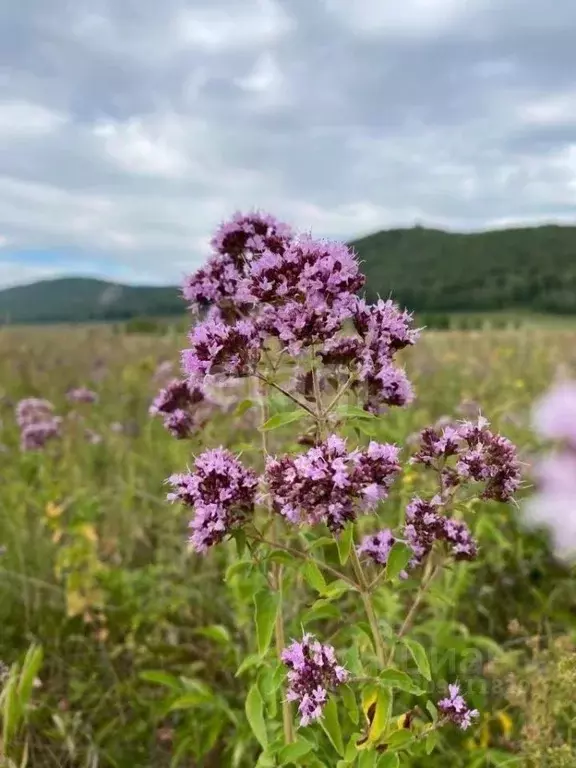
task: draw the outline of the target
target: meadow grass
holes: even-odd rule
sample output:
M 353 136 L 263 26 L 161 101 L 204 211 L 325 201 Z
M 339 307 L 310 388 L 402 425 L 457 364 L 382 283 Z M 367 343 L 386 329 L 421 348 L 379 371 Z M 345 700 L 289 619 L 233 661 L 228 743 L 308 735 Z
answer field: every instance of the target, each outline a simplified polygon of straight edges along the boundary
M 250 623 L 234 603 L 234 585 L 222 583 L 228 551 L 202 558 L 186 551 L 186 513 L 165 501 L 164 479 L 188 466 L 195 443 L 175 441 L 147 411 L 155 392 L 154 373 L 162 360 L 177 362 L 183 339 L 175 330 L 153 335 L 120 332 L 109 326 L 89 328 L 6 329 L 0 332 L 0 414 L 1 420 L 0 543 L 5 549 L 0 559 L 0 659 L 8 665 L 20 658 L 33 641 L 44 646 L 44 659 L 32 717 L 21 738 L 27 742 L 29 766 L 75 766 L 253 766 L 253 745 L 241 724 L 246 682 L 234 672 L 251 645 Z M 463 418 L 480 410 L 500 431 L 516 442 L 527 465 L 537 446 L 529 427 L 530 405 L 560 368 L 571 374 L 576 368 L 576 329 L 534 326 L 519 331 L 425 332 L 421 341 L 403 357 L 418 396 L 414 406 L 394 412 L 378 421 L 378 436 L 402 442 L 426 425 L 444 417 Z M 468 631 L 504 643 L 509 620 L 520 619 L 528 632 L 540 632 L 543 622 L 555 631 L 571 632 L 574 612 L 570 573 L 551 559 L 542 538 L 523 532 L 515 512 L 477 507 L 474 528 L 484 549 L 480 562 L 464 574 L 448 574 L 441 588 L 453 596 L 448 608 L 432 593 L 427 608 L 431 616 L 441 611 Z M 20 398 L 32 396 L 49 398 L 70 424 L 64 439 L 40 453 L 21 453 L 13 408 Z M 258 460 L 249 409 L 237 418 L 231 412 L 215 417 L 202 436 L 203 445 L 227 444 L 242 450 L 248 462 Z M 469 739 L 462 759 L 463 739 L 447 740 L 436 764 L 474 765 L 475 739 Z M 188 695 L 196 694 L 196 707 L 173 707 L 159 682 L 177 685 L 178 675 L 188 679 Z M 98 391 L 98 404 L 71 406 L 64 397 L 70 388 L 84 385 Z M 402 491 L 390 501 L 400 509 L 411 486 L 408 472 Z M 494 753 L 503 752 L 512 736 L 495 734 Z M 203 745 L 204 759 L 193 758 L 190 740 Z M 86 428 L 103 438 L 96 444 L 85 439 Z M 498 704 L 498 693 L 486 694 Z

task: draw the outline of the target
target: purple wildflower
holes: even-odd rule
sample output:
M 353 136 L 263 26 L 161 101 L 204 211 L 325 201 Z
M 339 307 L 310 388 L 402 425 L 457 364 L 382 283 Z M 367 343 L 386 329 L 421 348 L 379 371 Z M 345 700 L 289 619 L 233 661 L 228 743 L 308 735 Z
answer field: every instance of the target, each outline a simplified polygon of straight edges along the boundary
M 21 450 L 28 451 L 42 450 L 45 446 L 47 442 L 60 436 L 60 419 L 56 418 L 52 418 L 45 421 L 30 422 L 24 425 L 21 430 Z
M 206 375 L 219 373 L 241 377 L 253 374 L 261 353 L 261 340 L 254 324 L 247 320 L 241 320 L 229 326 L 218 320 L 209 319 L 193 327 L 189 335 L 190 347 L 182 353 L 183 369 L 193 383 L 201 381 Z
M 288 683 L 287 700 L 297 702 L 300 719 L 300 724 L 303 728 L 321 717 L 330 692 L 348 680 L 349 674 L 346 669 L 338 664 L 333 646 L 323 645 L 310 634 L 304 634 L 301 642 L 295 641 L 282 651 L 282 660 L 289 669 L 287 677 Z
M 564 441 L 572 448 L 576 449 L 576 382 L 567 381 L 558 383 L 537 402 L 533 411 L 533 422 L 536 432 L 543 437 L 549 439 Z
M 291 228 L 268 215 L 255 212 L 251 214 L 238 213 L 229 221 L 222 224 L 210 243 L 216 252 L 204 267 L 186 279 L 183 289 L 184 297 L 196 307 L 211 305 L 218 305 L 223 309 L 231 310 L 233 318 L 246 307 L 246 298 L 241 295 L 245 290 L 244 282 L 251 260 L 265 252 L 281 253 L 292 237 Z
M 375 304 L 367 304 L 364 300 L 360 300 L 357 305 L 354 317 L 355 327 L 367 346 L 372 349 L 379 358 L 386 352 L 390 356 L 397 351 L 415 343 L 420 332 L 412 327 L 413 317 L 409 312 L 400 310 L 398 306 L 391 300 L 384 301 L 380 300 Z
M 52 403 L 46 399 L 34 398 L 26 398 L 19 401 L 16 407 L 16 419 L 18 424 L 21 428 L 33 423 L 50 421 L 53 417 L 54 411 L 54 407 Z
M 541 437 L 563 441 L 560 449 L 547 454 L 536 462 L 535 473 L 538 485 L 538 492 L 523 506 L 526 523 L 536 526 L 545 526 L 550 532 L 554 549 L 560 558 L 573 559 L 576 551 L 576 382 L 564 382 L 555 386 L 535 405 L 533 419 L 537 430 Z
M 419 449 L 412 459 L 412 463 L 419 463 L 439 471 L 442 479 L 443 486 L 448 488 L 457 486 L 466 481 L 483 482 L 485 485 L 481 498 L 502 501 L 508 501 L 520 485 L 520 466 L 514 445 L 506 438 L 490 431 L 488 421 L 480 416 L 476 422 L 464 422 L 455 426 L 447 426 L 442 429 L 427 428 L 421 432 Z M 448 463 L 451 456 L 456 458 L 455 464 Z
M 358 512 L 374 509 L 378 502 L 387 497 L 388 491 L 400 468 L 398 461 L 398 449 L 392 445 L 371 442 L 368 448 L 347 453 L 345 440 L 333 435 L 322 443 L 297 457 L 285 456 L 279 459 L 268 459 L 265 476 L 272 498 L 274 509 L 292 522 L 313 524 L 324 523 L 334 532 L 340 531 L 347 521 L 355 520 Z
M 469 708 L 464 698 L 460 692 L 460 688 L 458 684 L 451 684 L 449 687 L 449 696 L 443 699 L 438 702 L 438 708 L 448 721 L 452 722 L 464 731 L 471 726 L 473 720 L 479 716 L 478 710 Z
M 223 223 L 217 231 L 210 244 L 218 254 L 231 258 L 237 264 L 246 253 L 255 256 L 267 251 L 273 253 L 281 253 L 292 237 L 291 228 L 286 224 L 279 221 L 270 215 L 259 212 L 244 214 L 238 212 L 228 221 Z
M 414 553 L 413 566 L 421 563 L 423 559 L 431 550 L 436 541 L 445 541 L 456 560 L 473 560 L 477 554 L 477 546 L 465 522 L 447 518 L 442 513 L 442 499 L 437 495 L 427 502 L 419 497 L 414 497 L 406 509 L 406 521 L 403 532 L 404 536 Z
M 67 393 L 67 398 L 70 402 L 81 403 L 94 403 L 98 401 L 98 396 L 96 392 L 84 387 L 72 388 Z
M 374 534 L 365 536 L 357 549 L 358 555 L 365 555 L 371 558 L 373 562 L 379 565 L 386 565 L 390 551 L 397 540 L 390 529 L 385 529 Z
M 205 451 L 195 459 L 195 472 L 171 476 L 168 481 L 175 490 L 167 495 L 170 501 L 178 501 L 193 508 L 195 513 L 189 527 L 193 530 L 189 542 L 197 552 L 204 553 L 210 547 L 220 542 L 233 530 L 241 526 L 253 511 L 258 480 L 256 474 L 251 470 L 245 468 L 239 460 L 228 451 L 222 448 Z

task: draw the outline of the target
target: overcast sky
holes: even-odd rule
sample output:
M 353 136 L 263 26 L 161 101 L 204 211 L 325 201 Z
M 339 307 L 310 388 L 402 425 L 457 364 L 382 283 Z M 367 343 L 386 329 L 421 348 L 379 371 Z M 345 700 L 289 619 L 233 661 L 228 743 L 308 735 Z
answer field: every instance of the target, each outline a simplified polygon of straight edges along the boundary
M 0 286 L 70 272 L 106 276 L 130 282 L 171 283 L 199 266 L 206 254 L 209 235 L 220 220 L 238 209 L 259 207 L 317 235 L 347 238 L 390 226 L 423 223 L 455 229 L 475 229 L 521 222 L 576 221 L 576 0 L 17 0 L 0 3 Z

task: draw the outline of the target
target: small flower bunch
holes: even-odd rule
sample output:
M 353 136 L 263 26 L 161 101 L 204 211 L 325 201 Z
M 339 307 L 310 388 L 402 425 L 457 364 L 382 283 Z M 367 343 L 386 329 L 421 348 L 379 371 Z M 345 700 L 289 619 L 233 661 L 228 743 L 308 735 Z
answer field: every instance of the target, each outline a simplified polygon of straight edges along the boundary
M 149 411 L 150 415 L 154 416 L 158 415 L 162 416 L 165 428 L 175 437 L 179 439 L 185 439 L 202 428 L 209 416 L 205 408 L 200 408 L 207 400 L 203 387 L 192 385 L 187 381 L 179 379 L 172 379 L 159 392 L 151 404 Z
M 209 449 L 196 455 L 192 470 L 171 477 L 169 499 L 190 510 L 191 547 L 200 554 L 233 537 L 241 558 L 248 548 L 253 564 L 249 593 L 254 595 L 259 652 L 256 666 L 269 664 L 267 653 L 273 637 L 279 664 L 287 670 L 281 733 L 271 725 L 277 750 L 295 740 L 290 704 L 296 703 L 301 728 L 323 719 L 332 700 L 351 685 L 377 685 L 386 671 L 395 674 L 396 644 L 409 632 L 427 588 L 445 564 L 473 560 L 479 549 L 465 520 L 454 515 L 455 502 L 477 498 L 500 502 L 509 501 L 520 484 L 520 467 L 513 444 L 490 429 L 486 419 L 436 425 L 423 430 L 410 457 L 401 446 L 375 439 L 354 446 L 337 431 L 369 418 L 377 426 L 388 409 L 405 407 L 415 395 L 399 356 L 419 339 L 411 314 L 390 300 L 368 303 L 357 295 L 365 282 L 355 253 L 347 246 L 298 233 L 269 215 L 255 213 L 237 214 L 219 229 L 212 241 L 214 253 L 204 268 L 185 280 L 184 293 L 195 317 L 182 358 L 183 379 L 167 384 L 154 402 L 150 412 L 175 421 L 171 430 L 176 437 L 188 437 L 193 432 L 194 410 L 213 381 L 251 380 L 258 389 L 257 399 L 262 415 L 261 437 L 262 453 L 257 471 L 224 447 Z M 297 613 L 290 600 L 302 576 L 321 594 L 323 605 L 336 600 L 343 590 L 357 593 L 365 613 L 374 651 L 355 671 L 338 662 L 335 649 L 307 632 L 286 647 L 285 623 Z M 377 611 L 379 590 L 391 590 L 390 582 L 410 575 L 421 584 L 392 643 L 385 639 Z M 391 526 L 382 528 L 379 516 L 399 508 L 393 491 L 405 464 L 433 473 L 438 489 L 428 498 L 413 496 Z M 438 706 L 438 719 L 423 728 L 424 735 L 450 721 L 465 729 L 476 716 L 453 685 Z M 292 423 L 299 424 L 293 451 L 271 450 L 271 429 Z M 247 714 L 264 749 L 272 749 L 262 735 L 261 716 L 251 719 L 252 706 L 260 707 L 261 693 L 254 685 L 247 699 Z M 341 571 L 323 549 L 333 544 L 337 549 Z M 377 695 L 365 714 L 371 723 L 381 702 Z M 356 542 L 359 531 L 373 520 L 375 530 Z M 293 412 L 280 411 L 269 417 L 279 400 Z M 286 557 L 303 568 L 290 570 Z M 341 405 L 353 413 L 342 417 Z M 389 720 L 390 711 L 377 716 Z
M 20 400 L 16 406 L 16 420 L 20 430 L 20 442 L 22 451 L 35 451 L 42 450 L 48 442 L 60 436 L 62 419 L 55 415 L 55 407 L 49 400 L 31 397 Z
M 550 533 L 555 551 L 561 559 L 573 560 L 576 554 L 576 381 L 560 381 L 541 397 L 534 407 L 533 416 L 533 424 L 538 435 L 545 440 L 555 441 L 556 447 L 536 461 L 534 469 L 538 486 L 536 494 L 524 505 L 525 520 L 530 524 L 547 528 Z
M 84 387 L 71 388 L 67 393 L 67 398 L 70 402 L 88 404 L 98 402 L 98 394 L 92 390 Z

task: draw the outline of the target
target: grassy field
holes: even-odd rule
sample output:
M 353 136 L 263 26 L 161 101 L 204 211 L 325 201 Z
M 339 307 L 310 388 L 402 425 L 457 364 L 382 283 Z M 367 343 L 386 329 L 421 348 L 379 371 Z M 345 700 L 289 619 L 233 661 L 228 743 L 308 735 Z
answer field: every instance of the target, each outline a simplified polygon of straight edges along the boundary
M 20 747 L 26 744 L 29 766 L 168 768 L 168 766 L 254 766 L 255 746 L 244 721 L 243 702 L 248 683 L 235 673 L 243 657 L 251 649 L 250 618 L 238 612 L 237 598 L 242 585 L 222 577 L 231 556 L 227 546 L 204 559 L 190 554 L 185 546 L 187 517 L 181 508 L 166 503 L 164 481 L 173 472 L 184 471 L 195 445 L 176 441 L 148 416 L 157 384 L 153 381 L 159 362 L 176 361 L 183 343 L 181 334 L 116 333 L 110 326 L 90 329 L 5 329 L 0 335 L 0 659 L 8 665 L 20 659 L 33 642 L 45 650 L 33 701 L 34 707 L 19 736 Z M 443 417 L 461 418 L 480 409 L 498 429 L 518 444 L 527 467 L 537 446 L 529 428 L 529 407 L 559 369 L 576 372 L 576 329 L 536 326 L 516 331 L 430 332 L 404 358 L 418 395 L 415 405 L 379 419 L 378 434 L 402 443 L 422 427 Z M 484 638 L 481 657 L 488 665 L 498 646 L 508 643 L 508 622 L 517 619 L 529 635 L 544 631 L 568 633 L 576 626 L 576 593 L 569 571 L 551 559 L 543 538 L 524 532 L 513 509 L 481 506 L 474 512 L 474 528 L 482 546 L 482 558 L 465 572 L 447 576 L 443 587 L 447 602 L 432 594 L 426 607 L 430 616 L 440 610 L 467 634 Z M 504 766 L 504 757 L 516 755 L 521 741 L 522 709 L 509 703 L 501 690 L 490 686 L 484 694 L 487 714 L 477 732 L 462 736 L 454 733 L 445 736 L 438 755 L 422 765 L 487 766 L 486 749 L 494 750 L 491 760 Z M 47 397 L 67 422 L 66 437 L 42 453 L 21 453 L 13 406 L 23 397 Z M 245 405 L 234 414 L 235 405 L 216 415 L 203 436 L 203 443 L 241 449 L 247 462 L 257 463 L 256 414 Z M 82 384 L 98 391 L 99 403 L 71 406 L 65 392 Z M 293 597 L 305 606 L 310 600 L 304 588 Z M 470 673 L 483 680 L 488 672 L 483 667 Z M 456 628 L 446 647 L 455 647 Z M 175 706 L 175 695 L 189 699 Z

